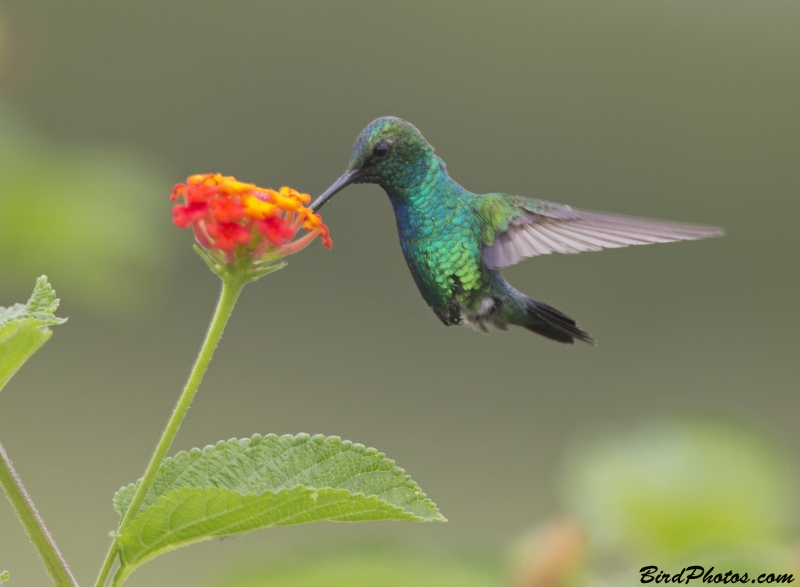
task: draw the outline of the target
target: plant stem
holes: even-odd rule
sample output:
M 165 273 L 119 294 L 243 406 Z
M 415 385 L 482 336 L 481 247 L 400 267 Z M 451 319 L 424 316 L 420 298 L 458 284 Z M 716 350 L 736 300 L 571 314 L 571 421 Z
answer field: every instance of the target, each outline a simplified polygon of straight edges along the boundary
M 0 446 L 0 483 L 30 538 L 43 561 L 56 587 L 78 587 L 77 582 L 71 573 L 69 567 L 35 507 L 20 478 L 1 443 Z
M 132 572 L 131 568 L 120 566 L 115 574 L 112 579 L 110 587 L 120 587 Z
M 223 281 L 220 297 L 205 339 L 188 380 L 144 474 L 129 508 L 120 523 L 117 535 L 121 535 L 136 516 L 178 431 L 204 375 L 242 288 L 249 280 L 240 273 L 226 272 L 219 274 Z M 104 587 L 120 549 L 120 545 L 115 538 L 106 557 L 95 587 Z M 121 584 L 115 576 L 114 585 Z
M 113 566 L 116 561 L 119 548 L 117 541 L 114 539 L 105 559 L 97 580 L 96 585 L 100 587 L 104 587 L 107 581 L 108 576 L 112 570 Z

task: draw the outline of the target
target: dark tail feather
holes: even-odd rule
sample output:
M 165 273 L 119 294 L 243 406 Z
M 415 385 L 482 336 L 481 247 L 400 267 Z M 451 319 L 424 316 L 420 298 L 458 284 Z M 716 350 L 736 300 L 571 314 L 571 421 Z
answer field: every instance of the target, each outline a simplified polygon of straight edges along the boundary
M 576 326 L 576 321 L 547 304 L 527 298 L 527 306 L 528 315 L 534 319 L 532 323 L 523 325 L 529 330 L 561 343 L 573 344 L 575 338 L 596 346 L 596 340 L 589 334 Z

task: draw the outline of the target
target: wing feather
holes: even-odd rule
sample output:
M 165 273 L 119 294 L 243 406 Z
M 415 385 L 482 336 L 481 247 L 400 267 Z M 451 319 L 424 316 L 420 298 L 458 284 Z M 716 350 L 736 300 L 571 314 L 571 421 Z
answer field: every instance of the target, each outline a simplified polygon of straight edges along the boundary
M 509 223 L 506 230 L 495 234 L 493 245 L 484 248 L 484 261 L 490 269 L 496 269 L 517 263 L 524 258 L 555 253 L 574 253 L 635 245 L 694 240 L 723 236 L 723 231 L 717 227 L 678 223 L 580 210 L 545 202 L 527 200 L 525 208 L 540 208 L 535 211 L 527 211 Z
M 534 233 L 530 231 L 520 231 L 520 235 L 526 240 L 533 254 L 528 256 L 546 255 L 552 252 L 543 244 L 538 241 Z

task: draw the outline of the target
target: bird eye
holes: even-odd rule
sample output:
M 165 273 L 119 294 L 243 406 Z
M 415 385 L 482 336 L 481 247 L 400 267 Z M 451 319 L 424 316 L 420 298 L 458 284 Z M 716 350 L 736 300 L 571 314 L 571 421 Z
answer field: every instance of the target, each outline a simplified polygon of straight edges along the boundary
M 384 159 L 388 156 L 391 149 L 391 144 L 387 141 L 384 140 L 375 145 L 373 152 L 373 156 L 379 159 Z

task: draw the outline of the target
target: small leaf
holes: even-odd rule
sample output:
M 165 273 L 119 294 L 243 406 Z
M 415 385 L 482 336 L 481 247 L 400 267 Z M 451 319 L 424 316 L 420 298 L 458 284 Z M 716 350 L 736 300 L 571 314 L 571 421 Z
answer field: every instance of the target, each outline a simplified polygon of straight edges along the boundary
M 223 269 L 220 263 L 212 257 L 206 251 L 196 244 L 194 244 L 193 247 L 194 251 L 200 256 L 207 265 L 214 273 L 219 275 L 219 272 Z
M 208 447 L 180 453 L 164 462 L 136 517 L 120 538 L 125 565 L 134 567 L 164 552 L 199 541 L 242 533 L 269 526 L 290 525 L 326 520 L 337 521 L 397 520 L 404 521 L 445 521 L 436 507 L 407 475 L 382 453 L 338 438 L 302 434 L 297 436 L 256 435 L 250 439 L 232 440 Z M 121 516 L 127 511 L 137 487 L 129 484 L 115 495 L 114 507 Z
M 48 340 L 52 333 L 46 326 L 61 324 L 66 320 L 53 315 L 59 304 L 55 292 L 48 282 L 46 276 L 41 276 L 37 280 L 33 293 L 26 304 L 15 304 L 7 308 L 0 307 L 0 391 L 24 362 L 31 356 Z
M 0 573 L 0 587 L 7 581 L 9 580 L 9 573 L 8 571 L 4 571 Z
M 16 372 L 25 362 L 32 355 L 50 338 L 52 332 L 37 326 L 35 321 L 30 319 L 9 324 L 0 335 L 0 391 Z
M 26 304 L 15 304 L 7 308 L 0 307 L 0 335 L 10 323 L 29 319 L 35 321 L 37 326 L 45 326 L 62 324 L 67 320 L 53 316 L 59 305 L 60 301 L 56 296 L 54 289 L 47 281 L 47 277 L 43 275 L 37 279 L 33 292 Z

